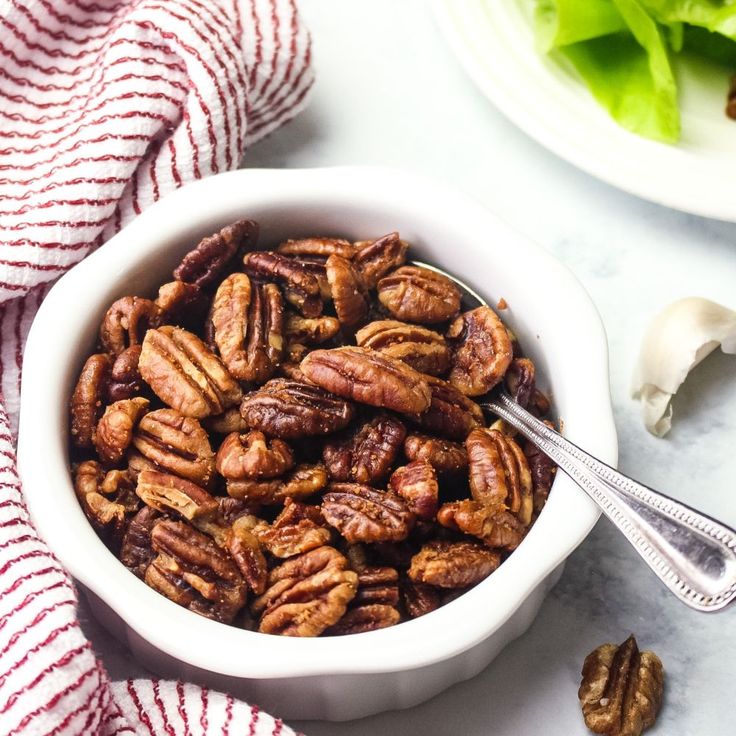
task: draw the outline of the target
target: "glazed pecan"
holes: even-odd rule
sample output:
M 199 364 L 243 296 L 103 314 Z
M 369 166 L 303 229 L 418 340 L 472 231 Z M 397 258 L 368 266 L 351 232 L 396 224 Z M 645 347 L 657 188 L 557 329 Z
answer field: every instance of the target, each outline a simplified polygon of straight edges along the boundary
M 419 552 L 412 559 L 408 574 L 411 581 L 428 584 L 442 588 L 463 588 L 476 584 L 488 576 L 500 565 L 501 559 L 500 555 L 478 544 L 470 542 L 451 542 L 439 540 L 425 544 Z
M 147 584 L 176 603 L 206 617 L 229 624 L 246 602 L 246 588 L 244 580 L 232 558 L 222 550 L 207 536 L 184 522 L 165 520 L 155 523 L 151 533 L 151 542 L 153 550 L 158 553 L 146 570 L 144 579 Z
M 484 428 L 472 430 L 466 441 L 466 448 L 468 455 L 471 496 L 476 500 L 493 504 L 505 504 L 524 526 L 528 526 L 531 521 L 533 506 L 531 473 L 525 456 L 518 444 L 511 438 L 496 430 Z
M 453 358 L 453 363 L 449 376 L 449 382 L 462 393 L 468 396 L 478 396 L 486 393 L 501 381 L 512 360 L 513 350 L 508 330 L 489 306 L 482 306 L 463 314 L 454 321 L 448 330 L 447 337 L 455 341 L 457 345 Z
M 159 309 L 160 314 L 158 324 L 173 324 L 186 327 L 196 325 L 197 321 L 203 317 L 206 306 L 205 295 L 198 285 L 175 280 L 164 284 L 159 288 L 158 295 L 154 303 Z
M 372 484 L 387 477 L 400 451 L 406 432 L 404 425 L 396 418 L 382 414 L 361 426 L 345 440 L 325 444 L 323 451 L 323 460 L 333 481 L 353 481 L 365 484 Z
M 258 239 L 259 229 L 257 223 L 251 220 L 245 219 L 226 226 L 217 233 L 204 238 L 200 242 L 194 249 L 186 254 L 173 273 L 174 279 L 196 285 L 202 288 L 211 285 L 225 270 L 231 260 L 239 252 L 243 252 L 254 247 Z
M 107 311 L 103 319 L 100 329 L 100 340 L 106 351 L 115 356 L 120 355 L 128 346 L 140 344 L 143 336 L 150 327 L 156 327 L 159 322 L 160 310 L 155 303 L 148 299 L 135 296 L 126 296 L 115 301 Z
M 347 605 L 355 595 L 357 587 L 357 574 L 347 568 L 347 559 L 332 547 L 323 546 L 285 561 L 269 573 L 267 592 L 253 602 L 251 609 L 254 614 L 260 616 L 259 632 L 292 636 L 317 636 L 334 624 L 344 615 Z
M 353 417 L 354 407 L 349 403 L 316 386 L 286 379 L 273 379 L 258 390 L 245 396 L 241 405 L 241 412 L 247 423 L 251 428 L 260 430 L 269 436 L 290 439 L 331 433 L 345 427 Z
M 141 393 L 145 385 L 139 371 L 138 366 L 141 350 L 141 345 L 134 345 L 127 348 L 115 358 L 105 388 L 107 402 L 112 403 L 126 399 L 133 398 Z
M 273 522 L 273 527 L 277 528 L 297 524 L 303 520 L 308 520 L 319 526 L 325 526 L 326 523 L 322 515 L 320 507 L 308 504 L 302 503 L 291 498 L 287 498 L 284 502 L 284 506 L 282 510 Z
M 216 499 L 205 490 L 192 482 L 174 475 L 157 471 L 146 470 L 139 473 L 137 481 L 136 493 L 145 504 L 161 512 L 174 512 L 190 521 L 214 516 L 219 510 L 219 505 Z
M 384 492 L 356 483 L 331 483 L 322 500 L 322 513 L 327 523 L 336 528 L 349 543 L 364 542 L 401 541 L 408 536 L 414 524 L 414 516 L 408 508 L 403 499 L 392 492 Z
M 311 319 L 302 317 L 293 313 L 288 313 L 285 318 L 284 329 L 285 336 L 290 344 L 320 344 L 334 337 L 340 331 L 340 323 L 338 319 L 326 316 Z
M 249 428 L 241 414 L 239 406 L 228 408 L 223 414 L 208 417 L 202 420 L 202 425 L 209 431 L 217 434 L 226 435 L 233 432 L 242 433 L 247 433 Z
M 370 566 L 366 565 L 355 571 L 358 573 L 358 589 L 355 597 L 351 605 L 353 607 L 380 604 L 390 606 L 395 606 L 399 603 L 398 573 L 396 569 L 386 566 Z
M 70 432 L 72 443 L 77 447 L 83 448 L 91 447 L 98 416 L 101 411 L 103 395 L 111 364 L 110 356 L 104 354 L 96 354 L 90 356 L 84 364 L 70 401 Z
M 445 276 L 424 267 L 407 265 L 397 269 L 380 280 L 377 285 L 378 298 L 387 310 L 399 320 L 424 324 L 430 324 L 444 322 L 456 316 L 460 309 L 461 295 L 454 283 Z
M 116 464 L 121 461 L 132 441 L 134 427 L 143 414 L 147 411 L 149 404 L 147 399 L 138 397 L 115 402 L 107 407 L 95 430 L 93 441 L 99 458 L 104 462 L 111 465 Z
M 179 476 L 205 487 L 209 486 L 214 476 L 215 466 L 215 458 L 209 443 L 209 438 L 197 420 L 187 417 L 172 409 L 161 409 L 149 413 L 140 420 L 133 437 L 133 445 L 138 451 L 153 467 Z
M 350 261 L 334 253 L 326 261 L 326 272 L 335 309 L 339 322 L 348 327 L 353 326 L 365 320 L 368 313 L 368 303 L 359 274 L 353 266 Z
M 311 237 L 300 239 L 290 239 L 280 244 L 277 248 L 277 252 L 284 255 L 295 256 L 315 256 L 328 257 L 335 254 L 347 259 L 352 259 L 357 251 L 356 247 L 347 240 L 337 238 L 319 237 Z
M 259 480 L 255 479 L 227 480 L 227 492 L 231 497 L 247 499 L 265 505 L 272 505 L 283 502 L 288 498 L 302 499 L 310 496 L 325 487 L 328 479 L 327 470 L 321 464 L 300 464 L 283 479 Z
M 320 315 L 323 307 L 320 286 L 317 278 L 303 263 L 274 252 L 259 251 L 246 254 L 243 260 L 245 273 L 255 278 L 274 281 L 283 286 L 286 299 L 306 317 L 316 317 Z
M 362 633 L 389 627 L 398 624 L 401 618 L 398 610 L 393 606 L 382 604 L 367 604 L 349 609 L 340 620 L 325 633 L 329 635 L 342 635 Z
M 293 454 L 288 445 L 280 439 L 273 439 L 269 441 L 263 433 L 258 431 L 252 431 L 245 434 L 234 432 L 226 437 L 218 450 L 216 457 L 216 469 L 224 478 L 232 480 L 273 478 L 282 475 L 294 466 Z
M 429 409 L 423 413 L 412 416 L 412 420 L 428 432 L 435 433 L 453 440 L 464 440 L 473 429 L 484 424 L 484 415 L 479 405 L 465 396 L 449 383 L 440 379 L 429 376 L 424 376 L 430 388 L 431 400 Z
M 658 656 L 650 651 L 640 652 L 633 634 L 622 645 L 604 644 L 586 656 L 582 671 L 582 680 L 578 694 L 586 724 L 593 732 L 610 736 L 637 736 L 654 724 L 663 701 L 664 673 L 662 663 Z
M 182 328 L 164 326 L 158 329 L 149 330 L 143 342 L 139 365 L 141 375 L 158 397 L 165 403 L 187 416 L 198 418 L 220 413 L 239 402 L 242 396 L 241 389 L 216 356 L 212 354 L 198 337 Z
M 283 305 L 280 291 L 275 284 L 251 284 L 249 277 L 242 273 L 233 273 L 219 285 L 211 308 L 210 319 L 214 329 L 214 341 L 225 365 L 232 376 L 238 380 L 262 383 L 270 378 L 283 356 L 284 347 L 283 330 Z
M 395 470 L 390 479 L 390 488 L 405 500 L 410 511 L 414 513 L 419 519 L 432 520 L 437 512 L 438 503 L 439 487 L 434 468 L 430 463 L 419 460 L 410 463 Z
M 259 525 L 258 521 L 249 516 L 244 516 L 235 520 L 225 536 L 225 545 L 250 589 L 257 595 L 263 594 L 266 588 L 268 573 L 268 565 L 262 550 L 262 546 L 256 534 L 256 529 Z
M 410 618 L 416 618 L 436 610 L 441 604 L 440 594 L 436 588 L 428 584 L 414 582 L 407 578 L 402 578 L 400 582 L 400 590 L 403 607 Z
M 526 440 L 522 447 L 525 456 L 531 473 L 533 493 L 533 509 L 535 514 L 539 514 L 544 507 L 556 475 L 557 467 L 554 462 L 530 441 Z
M 430 463 L 437 472 L 458 472 L 467 469 L 467 453 L 463 444 L 444 439 L 421 434 L 411 434 L 406 437 L 404 444 L 404 453 L 410 461 L 424 461 Z
M 294 523 L 279 525 L 275 523 L 269 527 L 258 531 L 257 535 L 260 542 L 274 557 L 286 558 L 312 550 L 329 543 L 331 536 L 330 530 L 309 519 L 302 519 Z
M 437 521 L 443 526 L 454 529 L 478 538 L 488 546 L 494 548 L 502 548 L 510 551 L 518 547 L 524 536 L 525 529 L 515 516 L 507 511 L 505 505 L 467 499 L 462 501 L 446 503 L 440 508 L 437 514 Z
M 393 320 L 382 320 L 372 322 L 359 330 L 356 334 L 357 346 L 373 349 L 395 359 L 400 360 L 421 373 L 436 376 L 443 374 L 450 368 L 450 352 L 444 338 L 438 333 L 424 327 Z
M 143 578 L 150 563 L 156 555 L 151 546 L 151 534 L 153 527 L 161 518 L 161 514 L 155 510 L 144 505 L 132 518 L 124 534 L 120 550 L 120 561 L 139 578 Z
M 526 358 L 514 358 L 510 364 L 504 378 L 507 390 L 514 400 L 522 407 L 527 408 L 535 390 L 535 367 L 533 362 Z
M 365 288 L 370 289 L 374 288 L 382 277 L 395 268 L 402 265 L 405 261 L 408 244 L 401 240 L 397 232 L 392 232 L 373 241 L 356 244 L 360 247 L 352 260 L 359 274 Z
M 412 414 L 424 412 L 430 407 L 431 395 L 425 377 L 403 363 L 368 349 L 356 347 L 343 347 L 330 350 L 316 350 L 307 355 L 300 365 L 302 371 L 310 381 L 339 396 L 381 408 L 391 409 L 400 413 Z

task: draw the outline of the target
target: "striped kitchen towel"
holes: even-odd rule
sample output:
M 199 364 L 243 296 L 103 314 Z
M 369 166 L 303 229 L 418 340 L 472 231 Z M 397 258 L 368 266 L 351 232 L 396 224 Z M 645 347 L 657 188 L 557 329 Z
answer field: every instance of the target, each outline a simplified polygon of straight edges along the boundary
M 296 114 L 303 106 L 313 81 L 310 59 L 310 40 L 292 0 L 0 0 L 0 383 L 0 734 L 41 736 L 95 734 L 293 734 L 284 724 L 228 696 L 183 683 L 143 680 L 111 683 L 79 627 L 73 583 L 36 533 L 28 517 L 16 471 L 12 435 L 17 417 L 23 344 L 33 316 L 53 282 L 155 200 L 188 181 L 237 167 L 247 146 Z

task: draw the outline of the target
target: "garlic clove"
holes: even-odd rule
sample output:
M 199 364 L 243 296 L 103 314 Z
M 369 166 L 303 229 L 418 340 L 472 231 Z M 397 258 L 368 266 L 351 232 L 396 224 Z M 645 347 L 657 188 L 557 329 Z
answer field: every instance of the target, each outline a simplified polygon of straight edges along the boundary
M 692 369 L 720 345 L 725 353 L 736 354 L 736 312 L 709 300 L 698 297 L 688 297 L 672 303 L 656 316 L 645 333 L 632 383 L 632 397 L 640 400 L 645 425 L 648 431 L 660 438 L 671 429 L 672 413 L 671 400 Z

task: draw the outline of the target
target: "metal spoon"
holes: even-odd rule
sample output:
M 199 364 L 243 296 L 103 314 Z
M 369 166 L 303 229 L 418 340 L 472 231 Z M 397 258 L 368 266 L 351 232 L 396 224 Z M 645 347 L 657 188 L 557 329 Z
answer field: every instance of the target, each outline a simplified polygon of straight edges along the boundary
M 501 390 L 480 406 L 505 421 L 545 453 L 596 502 L 603 512 L 624 535 L 648 565 L 673 594 L 691 608 L 705 612 L 721 610 L 736 599 L 736 531 L 716 520 L 628 477 L 587 453 L 536 418 L 515 402 L 505 390 Z M 418 262 L 413 263 L 444 275 L 455 283 L 463 295 L 463 308 L 470 309 L 487 304 L 478 294 L 453 276 L 434 266 Z

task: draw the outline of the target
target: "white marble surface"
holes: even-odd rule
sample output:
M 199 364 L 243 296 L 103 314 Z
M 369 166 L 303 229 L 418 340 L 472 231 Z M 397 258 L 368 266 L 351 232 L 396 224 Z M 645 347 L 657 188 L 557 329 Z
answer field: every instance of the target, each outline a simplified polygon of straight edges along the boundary
M 667 440 L 656 440 L 644 431 L 635 404 L 628 398 L 628 384 L 641 333 L 653 313 L 672 299 L 692 294 L 707 296 L 736 308 L 736 225 L 703 220 L 646 203 L 590 178 L 545 151 L 512 126 L 477 92 L 449 51 L 423 0 L 303 0 L 301 5 L 314 36 L 317 83 L 311 106 L 303 115 L 248 152 L 246 166 L 283 167 L 377 164 L 404 167 L 437 177 L 477 197 L 509 223 L 557 255 L 585 284 L 602 315 L 609 335 L 613 398 L 620 439 L 620 469 L 736 526 L 736 494 L 732 485 L 736 459 L 733 449 L 736 432 L 736 359 L 717 354 L 700 367 L 675 402 L 675 427 Z M 348 724 L 296 723 L 311 736 L 389 734 L 420 736 L 458 732 L 468 736 L 572 736 L 586 733 L 575 696 L 584 655 L 603 641 L 621 641 L 631 632 L 662 657 L 667 673 L 666 703 L 652 735 L 691 736 L 733 733 L 733 679 L 736 674 L 736 609 L 710 617 L 689 611 L 670 597 L 607 522 L 602 521 L 570 559 L 562 580 L 549 596 L 530 631 L 504 651 L 483 674 L 412 710 L 385 714 Z M 114 678 L 136 676 L 142 670 L 91 621 L 86 627 Z

